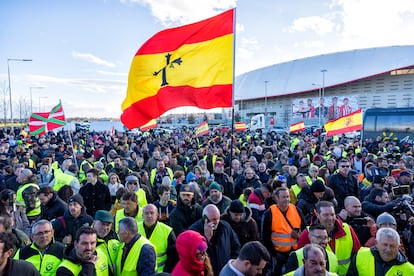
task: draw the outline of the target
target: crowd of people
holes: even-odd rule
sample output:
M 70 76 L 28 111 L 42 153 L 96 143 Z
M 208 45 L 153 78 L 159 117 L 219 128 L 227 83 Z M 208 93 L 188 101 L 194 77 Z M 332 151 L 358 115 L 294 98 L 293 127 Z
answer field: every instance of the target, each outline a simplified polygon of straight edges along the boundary
M 123 132 L 51 132 L 44 136 L 25 136 L 18 131 L 1 129 L 0 138 L 0 275 L 7 275 L 195 275 L 292 275 L 296 276 L 321 275 L 414 275 L 414 212 L 411 203 L 414 192 L 413 172 L 414 166 L 413 145 L 401 145 L 395 140 L 378 139 L 365 141 L 344 136 L 325 137 L 299 133 L 267 135 L 261 133 L 217 131 L 197 138 L 192 130 L 184 129 L 170 133 L 146 132 L 142 134 Z

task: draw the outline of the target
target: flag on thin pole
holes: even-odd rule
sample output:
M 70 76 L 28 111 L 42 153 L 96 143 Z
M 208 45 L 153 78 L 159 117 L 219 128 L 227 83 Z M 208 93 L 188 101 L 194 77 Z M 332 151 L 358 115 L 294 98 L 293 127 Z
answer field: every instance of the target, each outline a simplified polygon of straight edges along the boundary
M 234 70 L 233 66 L 234 36 L 234 8 L 223 13 L 199 22 L 174 28 L 164 30 L 156 34 L 141 46 L 134 57 L 130 69 L 128 80 L 127 94 L 122 104 L 121 122 L 129 129 L 139 127 L 151 120 L 159 117 L 168 110 L 182 106 L 193 106 L 205 109 L 209 109 L 217 107 L 232 107 L 232 88 Z
M 204 121 L 197 125 L 197 126 L 195 130 L 196 137 L 198 137 L 209 134 L 210 130 L 209 129 L 208 123 L 205 121 Z
M 248 128 L 247 127 L 245 122 L 236 122 L 235 125 L 235 130 L 238 131 L 244 131 Z
M 66 125 L 65 116 L 61 102 L 60 101 L 57 105 L 52 108 L 50 112 L 39 112 L 31 114 L 29 121 L 29 127 L 31 135 L 44 135 L 49 131 Z
M 301 121 L 290 125 L 290 130 L 291 134 L 293 132 L 299 132 L 305 130 L 305 126 L 304 121 Z
M 362 129 L 362 109 L 359 109 L 354 112 L 347 115 L 334 120 L 332 120 L 328 122 L 324 125 L 326 132 L 326 136 L 331 136 L 345 133 L 360 130 Z

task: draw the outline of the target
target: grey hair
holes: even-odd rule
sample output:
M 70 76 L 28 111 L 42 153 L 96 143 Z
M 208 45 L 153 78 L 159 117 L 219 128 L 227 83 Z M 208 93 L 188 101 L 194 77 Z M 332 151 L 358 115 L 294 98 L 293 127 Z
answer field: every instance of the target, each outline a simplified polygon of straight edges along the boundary
M 53 227 L 50 221 L 49 221 L 45 219 L 42 219 L 34 223 L 31 229 L 31 234 L 34 235 L 38 227 L 42 225 L 48 224 L 51 228 L 52 230 L 53 228 Z
M 126 217 L 122 219 L 121 219 L 119 223 L 119 227 L 120 226 L 122 225 L 125 229 L 127 231 L 132 234 L 134 234 L 138 233 L 138 229 L 136 220 L 134 218 L 130 217 Z
M 388 237 L 394 239 L 400 246 L 400 237 L 397 231 L 391 228 L 390 228 L 384 227 L 386 228 L 382 228 L 378 229 L 377 233 L 376 234 L 376 241 L 378 242 L 380 241 L 382 237 Z

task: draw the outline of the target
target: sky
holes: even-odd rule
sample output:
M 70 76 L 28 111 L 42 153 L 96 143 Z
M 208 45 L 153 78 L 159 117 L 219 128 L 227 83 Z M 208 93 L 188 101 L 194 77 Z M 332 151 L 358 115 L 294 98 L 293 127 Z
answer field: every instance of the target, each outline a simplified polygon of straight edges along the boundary
M 235 72 L 236 76 L 256 69 L 286 61 L 335 52 L 375 47 L 414 44 L 414 1 L 410 0 L 254 0 L 0 0 L 0 119 L 4 118 L 5 106 L 8 119 L 10 117 L 8 79 L 9 68 L 14 119 L 27 116 L 32 105 L 33 112 L 48 111 L 61 100 L 67 117 L 94 117 L 118 118 L 122 112 L 121 103 L 125 97 L 129 68 L 133 57 L 141 45 L 154 34 L 164 29 L 194 22 L 213 16 L 236 6 L 236 45 Z M 7 59 L 33 59 L 26 62 Z

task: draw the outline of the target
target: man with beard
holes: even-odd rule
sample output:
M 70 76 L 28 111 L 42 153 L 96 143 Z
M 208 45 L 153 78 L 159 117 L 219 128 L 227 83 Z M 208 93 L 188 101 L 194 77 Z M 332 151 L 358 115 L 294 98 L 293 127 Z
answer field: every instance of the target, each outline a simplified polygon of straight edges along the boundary
M 216 182 L 212 182 L 209 186 L 208 190 L 209 194 L 209 196 L 206 201 L 204 201 L 202 205 L 203 209 L 206 205 L 212 204 L 216 205 L 220 212 L 220 214 L 223 214 L 228 207 L 229 207 L 231 203 L 231 199 L 224 195 L 223 195 L 222 191 L 222 187 Z
M 52 221 L 54 231 L 55 239 L 60 242 L 64 243 L 70 250 L 74 242 L 73 238 L 76 237 L 77 232 L 81 226 L 90 226 L 93 222 L 93 218 L 87 214 L 85 208 L 82 196 L 78 194 L 69 197 L 69 207 L 63 216 L 59 217 Z
M 92 227 L 96 230 L 97 234 L 97 244 L 96 249 L 101 250 L 103 254 L 105 254 L 107 258 L 110 271 L 115 275 L 115 266 L 116 258 L 118 250 L 120 243 L 116 234 L 112 229 L 113 219 L 112 214 L 105 210 L 98 210 L 95 215 L 94 223 Z
M 63 258 L 65 249 L 63 244 L 59 242 L 55 242 L 53 239 L 54 233 L 52 226 L 50 222 L 46 220 L 38 220 L 32 227 L 32 233 L 31 238 L 33 241 L 33 243 L 22 248 L 17 252 L 13 258 L 27 261 L 33 264 L 40 273 L 42 275 L 55 275 L 57 269 L 61 262 Z
M 187 184 L 183 184 L 181 187 L 176 207 L 171 214 L 170 219 L 170 224 L 174 231 L 177 236 L 181 233 L 188 229 L 192 224 L 202 217 L 202 208 L 199 204 L 195 202 L 194 197 L 194 186 Z
M 325 186 L 321 180 L 317 180 L 309 187 L 303 188 L 298 197 L 298 201 L 295 206 L 300 209 L 304 216 L 307 225 L 310 225 L 311 219 L 315 212 L 315 207 L 316 203 L 322 199 L 324 195 L 326 190 Z
M 97 235 L 96 230 L 87 226 L 88 227 L 81 227 L 75 236 L 74 247 L 71 251 L 68 257 L 64 259 L 57 270 L 56 275 L 59 276 L 72 276 L 83 275 L 87 276 L 102 275 L 106 276 L 109 275 L 108 261 L 105 255 L 100 250 L 96 250 L 97 240 Z
M 235 192 L 234 193 L 235 197 L 239 197 L 243 192 L 245 188 L 251 187 L 255 189 L 260 187 L 261 183 L 258 177 L 252 168 L 248 168 L 244 171 L 243 175 L 239 176 L 237 180 L 234 188 Z
M 15 236 L 11 233 L 2 232 L 0 235 L 0 275 L 13 275 L 36 276 L 40 276 L 39 272 L 36 269 L 31 263 L 23 260 L 18 260 L 12 259 L 14 251 L 13 245 L 14 246 L 16 242 Z
M 224 160 L 221 158 L 217 158 L 216 162 L 214 164 L 214 168 L 213 177 L 214 181 L 221 185 L 223 188 L 223 194 L 229 197 L 229 198 L 233 198 L 233 179 L 228 176 L 224 171 Z
M 227 264 L 220 272 L 219 276 L 235 276 L 239 275 L 252 276 L 261 275 L 266 265 L 270 260 L 270 256 L 267 250 L 260 242 L 256 241 L 250 241 L 241 248 L 239 256 L 235 259 L 231 259 Z

